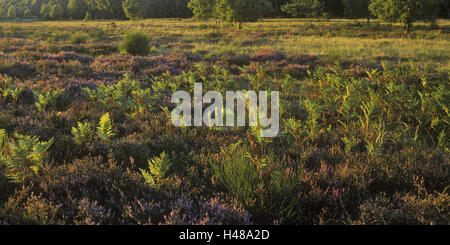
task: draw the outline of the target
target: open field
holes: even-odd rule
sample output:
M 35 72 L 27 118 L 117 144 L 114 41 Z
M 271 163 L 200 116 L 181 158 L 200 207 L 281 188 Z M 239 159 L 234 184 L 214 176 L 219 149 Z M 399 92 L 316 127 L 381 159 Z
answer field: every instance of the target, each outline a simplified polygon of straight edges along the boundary
M 450 199 L 448 192 L 450 177 L 449 103 L 450 99 L 450 20 L 439 20 L 435 28 L 419 23 L 406 35 L 400 25 L 381 23 L 375 20 L 368 26 L 364 20 L 269 19 L 245 25 L 241 31 L 228 24 L 207 23 L 183 19 L 149 19 L 138 21 L 0 22 L 0 224 L 450 224 Z M 273 138 L 263 138 L 258 134 L 260 127 L 175 127 L 170 120 L 171 96 L 177 90 L 193 91 L 194 82 L 202 82 L 204 91 L 268 90 L 280 92 L 280 135 Z M 151 48 L 147 56 L 132 56 L 118 51 L 125 33 L 136 28 L 150 35 Z

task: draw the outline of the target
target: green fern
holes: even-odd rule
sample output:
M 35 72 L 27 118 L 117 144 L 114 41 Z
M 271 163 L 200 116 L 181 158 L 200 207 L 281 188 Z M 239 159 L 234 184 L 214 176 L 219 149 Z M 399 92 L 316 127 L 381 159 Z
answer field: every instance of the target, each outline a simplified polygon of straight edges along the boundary
M 113 133 L 112 126 L 112 121 L 111 121 L 109 113 L 105 113 L 101 118 L 99 122 L 99 124 L 97 128 L 97 135 L 102 141 L 109 142 L 115 135 L 115 133 Z
M 80 145 L 84 145 L 92 135 L 92 129 L 90 123 L 87 122 L 85 123 L 78 122 L 78 127 L 73 127 L 71 131 L 74 140 L 76 144 Z
M 5 100 L 8 96 L 10 96 L 16 103 L 19 97 L 19 96 L 24 89 L 22 88 L 8 88 L 4 89 L 0 89 L 1 95 Z
M 15 133 L 13 141 L 6 144 L 2 151 L 1 160 L 6 166 L 6 176 L 11 179 L 11 182 L 22 183 L 25 177 L 38 172 L 42 165 L 47 155 L 46 153 L 49 148 L 54 142 L 53 138 L 48 141 L 39 141 L 39 137 L 35 136 L 26 136 Z
M 6 155 L 5 153 L 7 149 L 6 150 L 7 143 L 8 145 L 9 139 L 6 130 L 2 129 L 0 129 L 0 167 L 4 165 L 5 165 L 6 161 Z
M 344 148 L 346 153 L 349 154 L 354 147 L 355 146 L 359 143 L 359 141 L 356 137 L 352 136 L 350 137 L 343 137 L 342 140 L 343 141 L 345 146 Z
M 284 120 L 284 126 L 283 135 L 287 136 L 289 139 L 293 139 L 294 141 L 298 141 L 302 135 L 301 134 L 301 126 L 302 126 L 300 122 L 294 118 L 290 118 L 286 120 Z
M 36 97 L 36 103 L 35 103 L 37 110 L 41 112 L 41 111 L 45 110 L 48 105 L 50 105 L 54 104 L 57 98 L 62 94 L 64 90 L 62 89 L 59 90 L 43 92 L 34 92 L 34 94 Z
M 159 157 L 156 157 L 148 161 L 148 165 L 150 172 L 146 171 L 148 170 L 140 169 L 140 170 L 145 180 L 150 186 L 154 187 L 158 187 L 158 182 L 166 176 L 172 164 L 169 159 L 166 153 L 162 152 Z
M 132 80 L 130 74 L 124 74 L 125 78 L 114 85 L 109 86 L 105 85 L 100 85 L 94 90 L 87 88 L 82 89 L 87 93 L 89 98 L 94 105 L 100 105 L 108 110 L 117 109 L 133 119 L 137 117 L 150 108 L 151 104 L 156 100 L 151 89 L 141 89 L 138 82 L 136 80 Z
M 98 86 L 95 90 L 92 90 L 88 88 L 83 88 L 83 92 L 84 90 L 88 95 L 89 99 L 94 103 L 100 102 L 103 106 L 110 106 L 113 104 L 114 100 L 113 96 L 114 88 L 113 86 L 107 86 L 102 84 Z
M 6 130 L 2 129 L 0 129 L 0 154 L 3 153 L 3 150 L 6 145 L 8 142 L 8 136 Z
M 2 90 L 8 88 L 12 85 L 13 81 L 14 80 L 10 77 L 5 77 L 7 78 L 2 79 L 0 83 L 0 90 Z

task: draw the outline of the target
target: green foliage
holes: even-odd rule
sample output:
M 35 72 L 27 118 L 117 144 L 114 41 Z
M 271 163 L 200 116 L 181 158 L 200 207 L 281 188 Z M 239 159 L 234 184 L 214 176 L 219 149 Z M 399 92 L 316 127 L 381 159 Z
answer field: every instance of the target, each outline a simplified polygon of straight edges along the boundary
M 370 18 L 369 6 L 370 0 L 343 0 L 344 8 L 344 13 L 345 17 L 350 18 L 362 18 L 360 17 L 366 18 Z
M 427 1 L 419 0 L 373 0 L 370 4 L 369 8 L 372 14 L 383 20 L 393 22 L 399 22 L 404 24 L 408 33 L 413 22 L 421 20 L 426 21 L 432 22 L 436 20 L 438 16 L 438 7 L 441 3 L 441 0 L 425 0 Z
M 188 8 L 192 9 L 194 16 L 197 19 L 206 21 L 211 18 L 215 17 L 216 4 L 216 0 L 190 0 L 188 4 Z
M 14 136 L 9 143 L 5 143 L 7 139 L 4 129 L 0 134 L 3 147 L 0 153 L 0 163 L 6 167 L 6 176 L 12 180 L 10 181 L 19 183 L 23 181 L 26 177 L 37 173 L 43 164 L 47 154 L 46 153 L 49 148 L 54 142 L 53 138 L 48 141 L 39 141 L 39 137 L 33 136 L 27 136 L 16 134 Z
M 24 90 L 25 89 L 21 88 L 15 87 L 17 88 L 9 88 L 5 89 L 2 91 L 0 90 L 4 99 L 8 97 L 9 95 L 16 103 L 19 97 L 19 96 Z
M 382 71 L 369 73 L 369 79 L 361 79 L 349 78 L 338 68 L 331 74 L 327 74 L 320 70 L 316 71 L 310 83 L 319 96 L 314 101 L 306 100 L 303 103 L 308 113 L 310 128 L 316 128 L 312 134 L 330 127 L 335 128 L 341 126 L 347 131 L 357 132 L 360 136 L 365 138 L 368 146 L 372 153 L 375 145 L 382 146 L 387 131 L 394 132 L 398 136 L 390 135 L 391 140 L 398 142 L 409 142 L 419 140 L 430 143 L 438 144 L 438 137 L 443 130 L 449 130 L 449 115 L 445 101 L 449 94 L 445 92 L 446 85 L 438 81 L 430 81 L 415 67 L 411 65 L 395 69 L 386 68 Z
M 69 0 L 67 7 L 71 17 L 75 19 L 82 19 L 86 14 L 87 4 L 86 6 L 86 1 L 82 0 Z
M 157 187 L 160 186 L 160 181 L 166 177 L 172 165 L 172 163 L 165 152 L 162 152 L 159 157 L 156 157 L 148 161 L 148 167 L 150 171 L 149 173 L 147 170 L 141 169 L 140 170 L 147 184 L 148 184 L 153 187 Z
M 281 10 L 287 13 L 292 16 L 297 17 L 320 17 L 322 14 L 324 6 L 323 5 L 322 1 L 318 0 L 294 0 L 290 3 L 286 4 L 281 7 Z
M 58 4 L 51 6 L 50 13 L 49 12 L 49 17 L 54 20 L 61 19 L 63 18 L 64 14 L 64 9 Z
M 128 18 L 132 20 L 144 18 L 146 15 L 147 9 L 147 5 L 145 0 L 124 0 L 122 3 L 123 8 L 125 13 Z
M 332 17 L 367 17 L 367 0 L 256 0 L 247 1 L 251 5 L 241 5 L 240 0 L 166 0 L 164 1 L 158 0 L 41 0 L 0 0 L 0 17 L 11 17 L 28 18 L 36 16 L 45 19 L 76 19 L 80 20 L 105 19 L 132 19 L 173 17 L 182 18 L 187 18 L 193 15 L 203 20 L 205 16 L 209 16 L 213 12 L 213 17 L 219 20 L 234 22 L 238 20 L 227 19 L 234 16 L 241 16 L 243 12 L 248 16 L 278 17 L 282 14 L 282 10 L 294 16 L 321 16 L 317 11 L 316 5 L 321 4 L 324 15 Z M 441 14 L 441 17 L 448 17 L 447 1 L 439 1 L 435 9 L 427 9 L 433 12 Z M 241 6 L 248 7 L 253 7 L 254 9 L 243 10 Z M 188 7 L 189 3 L 195 3 L 195 6 Z M 308 9 L 313 10 L 314 13 L 307 12 Z M 289 5 L 288 10 L 282 8 Z
M 151 89 L 141 89 L 137 81 L 131 79 L 130 75 L 126 74 L 125 75 L 124 79 L 120 81 L 115 85 L 110 86 L 100 85 L 94 90 L 87 88 L 82 88 L 88 95 L 90 100 L 95 104 L 100 103 L 104 108 L 111 109 L 115 108 L 132 118 L 136 118 L 146 111 L 150 109 L 156 98 L 152 93 Z
M 78 127 L 72 127 L 71 133 L 76 144 L 81 145 L 85 145 L 89 140 L 92 137 L 93 133 L 91 126 L 91 124 L 87 122 L 84 123 L 78 122 Z
M 122 52 L 126 53 L 137 56 L 135 55 L 143 56 L 147 55 L 150 50 L 150 43 L 151 39 L 147 34 L 143 32 L 138 30 L 134 30 L 127 33 L 124 37 L 120 44 L 119 49 Z
M 16 17 L 17 15 L 17 11 L 15 6 L 10 6 L 10 8 L 8 10 L 7 17 L 8 19 L 12 19 Z
M 245 151 L 243 150 L 239 150 L 239 143 L 230 145 L 228 149 L 223 151 L 223 155 L 221 161 L 211 161 L 211 166 L 213 170 L 214 174 L 213 182 L 222 186 L 238 200 L 247 205 L 251 205 L 255 200 L 255 191 L 257 188 L 259 181 L 259 176 L 255 165 L 249 160 Z
M 33 92 L 36 98 L 36 102 L 35 104 L 38 111 L 41 112 L 45 110 L 49 105 L 54 105 L 56 101 L 56 100 L 64 91 L 64 89 L 61 89 L 57 90 L 40 92 L 36 91 Z
M 114 97 L 113 99 L 113 94 L 115 87 L 113 86 L 108 86 L 101 84 L 94 90 L 92 90 L 88 88 L 83 88 L 83 89 L 87 94 L 88 95 L 90 100 L 95 103 L 99 102 L 100 103 L 104 106 L 112 105 L 113 103 Z
M 109 37 L 103 39 L 97 22 L 48 23 L 48 27 L 31 23 L 2 23 L 1 53 L 5 61 L 0 66 L 0 72 L 8 77 L 0 76 L 0 129 L 0 148 L 3 153 L 0 170 L 0 224 L 180 224 L 350 224 L 448 224 L 448 189 L 450 177 L 448 107 L 449 95 L 446 29 L 450 22 L 439 19 L 440 29 L 432 30 L 422 26 L 408 39 L 396 25 L 383 25 L 376 22 L 368 28 L 356 20 L 271 20 L 248 25 L 246 30 L 236 31 L 227 23 L 222 30 L 191 21 L 171 19 L 167 20 L 145 20 L 133 23 L 151 34 L 161 54 L 155 56 L 137 57 L 117 54 L 116 40 L 132 23 L 125 21 L 107 21 L 101 28 Z M 202 82 L 204 91 L 268 90 L 280 92 L 280 137 L 262 138 L 260 126 L 208 128 L 204 127 L 173 127 L 170 118 L 171 110 L 170 95 L 180 90 L 192 93 L 195 82 Z M 28 167 L 18 177 L 23 184 L 6 183 L 13 170 L 6 167 L 7 154 L 11 151 L 10 144 L 19 145 L 13 132 L 55 139 L 37 173 Z M 65 88 L 64 94 L 40 111 L 33 109 L 37 100 L 31 91 L 56 91 Z M 84 31 L 91 38 L 83 45 L 61 45 L 76 31 Z M 90 6 L 92 18 L 102 18 L 113 13 Z M 330 54 L 344 65 L 330 64 Z M 416 185 L 415 176 L 423 178 L 425 185 Z M 120 1 L 96 1 L 104 6 Z M 108 111 L 109 120 L 99 120 Z M 50 41 L 36 44 L 35 39 Z M 0 13 L 6 11 L 0 1 Z M 300 53 L 320 54 L 320 57 Z
M 0 98 L 4 101 L 6 101 L 7 98 L 10 97 L 16 102 L 18 101 L 19 95 L 25 90 L 21 87 L 15 87 L 13 84 L 13 79 L 10 77 L 5 77 L 0 84 Z
M 216 12 L 219 20 L 227 21 L 233 23 L 239 23 L 239 29 L 242 29 L 244 23 L 251 22 L 258 20 L 262 17 L 263 10 L 265 6 L 265 0 L 216 0 L 217 7 Z
M 50 19 L 51 18 L 50 15 L 52 9 L 51 5 L 47 3 L 48 4 L 42 4 L 40 10 L 39 14 L 42 18 L 46 19 Z
M 88 39 L 88 35 L 82 32 L 76 32 L 72 34 L 69 41 L 72 44 L 82 44 L 86 43 Z
M 101 141 L 108 142 L 115 136 L 115 133 L 113 131 L 112 121 L 111 121 L 109 113 L 104 113 L 100 119 L 97 129 L 97 135 Z
M 282 164 L 276 160 L 272 153 L 267 153 L 260 157 L 256 156 L 255 152 L 250 152 L 249 148 L 241 146 L 241 142 L 238 143 L 232 144 L 227 148 L 222 150 L 219 161 L 212 158 L 210 162 L 213 172 L 213 184 L 225 189 L 228 194 L 246 208 L 261 217 L 262 213 L 267 216 L 263 218 L 266 222 L 270 222 L 276 217 L 283 222 L 294 222 L 297 218 L 298 213 L 297 203 L 298 205 L 297 193 L 301 190 L 296 172 L 282 170 Z
M 0 153 L 4 154 L 3 153 L 9 141 L 8 135 L 6 131 L 7 130 L 1 129 L 0 130 Z

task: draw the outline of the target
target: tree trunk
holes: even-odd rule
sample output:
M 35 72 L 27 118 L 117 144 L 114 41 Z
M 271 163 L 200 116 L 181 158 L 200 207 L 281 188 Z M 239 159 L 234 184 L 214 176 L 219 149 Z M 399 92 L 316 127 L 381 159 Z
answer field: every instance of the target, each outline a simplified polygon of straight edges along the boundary
M 370 26 L 370 16 L 368 16 L 367 19 L 367 25 Z
M 408 33 L 410 33 L 411 24 L 409 23 L 407 23 L 405 27 L 406 33 L 410 34 Z

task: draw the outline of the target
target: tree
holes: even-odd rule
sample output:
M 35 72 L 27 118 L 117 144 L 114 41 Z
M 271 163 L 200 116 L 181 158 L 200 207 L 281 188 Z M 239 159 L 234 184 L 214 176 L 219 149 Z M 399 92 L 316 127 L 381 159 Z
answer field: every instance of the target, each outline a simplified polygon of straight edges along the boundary
M 51 6 L 50 14 L 50 18 L 55 20 L 58 19 L 62 19 L 64 16 L 64 11 L 62 7 L 58 4 Z
M 219 21 L 231 21 L 227 19 L 228 17 L 227 10 L 228 12 L 227 1 L 222 1 L 218 0 L 220 1 L 216 1 L 215 5 L 214 14 L 215 19 Z
M 45 19 L 49 19 L 50 17 L 51 8 L 50 4 L 43 4 L 42 6 L 41 4 L 40 15 L 41 17 Z
M 224 11 L 220 18 L 227 21 L 237 23 L 239 24 L 239 29 L 242 29 L 243 24 L 245 23 L 259 20 L 262 16 L 263 10 L 266 5 L 264 2 L 267 0 L 218 0 L 217 3 L 220 7 L 222 12 Z
M 27 9 L 24 10 L 23 14 L 23 18 L 30 18 L 31 16 L 31 10 L 27 8 Z
M 434 22 L 438 17 L 439 5 L 441 4 L 441 0 L 372 0 L 369 6 L 371 13 L 376 16 L 380 19 L 384 21 L 395 22 L 399 22 L 405 25 L 405 29 L 409 34 L 413 22 L 418 21 L 425 21 Z
M 324 5 L 323 4 L 320 0 L 293 0 L 292 3 L 290 3 L 286 4 L 280 7 L 282 11 L 287 13 L 292 16 L 297 17 L 320 17 L 323 12 Z
M 370 22 L 369 0 L 342 0 L 344 5 L 344 16 L 347 18 L 367 18 L 368 25 Z
M 102 18 L 112 18 L 110 17 L 119 18 L 124 18 L 125 16 L 124 9 L 122 4 L 122 0 L 89 0 L 94 2 L 95 7 L 97 11 L 98 16 L 95 17 Z
M 343 3 L 342 0 L 319 0 L 322 2 L 323 6 L 323 12 L 326 13 L 327 16 L 332 17 L 343 17 L 344 9 Z
M 122 3 L 123 9 L 127 17 L 132 20 L 134 19 L 138 19 L 146 17 L 147 9 L 147 7 L 146 0 L 124 0 Z
M 71 17 L 75 19 L 82 19 L 84 16 L 85 18 L 86 10 L 87 6 L 84 0 L 70 0 L 68 4 L 67 8 L 69 12 Z
M 17 15 L 17 10 L 15 6 L 13 5 L 11 6 L 10 6 L 7 13 L 7 17 L 8 19 L 12 19 L 16 17 Z
M 194 17 L 195 18 L 201 20 L 207 21 L 209 19 L 213 18 L 215 15 L 215 0 L 190 0 L 190 1 L 187 6 L 193 11 Z

